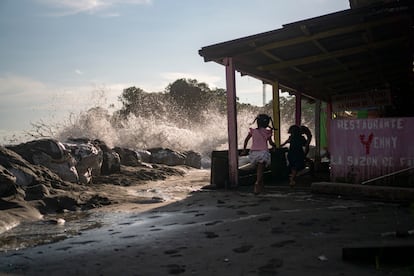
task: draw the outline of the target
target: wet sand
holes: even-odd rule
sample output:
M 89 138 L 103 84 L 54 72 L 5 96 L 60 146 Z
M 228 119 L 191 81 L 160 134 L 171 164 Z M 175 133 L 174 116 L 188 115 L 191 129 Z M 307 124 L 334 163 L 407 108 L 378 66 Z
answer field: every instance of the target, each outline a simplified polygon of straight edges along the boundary
M 74 185 L 73 189 L 60 190 L 57 198 L 46 198 L 41 200 L 25 201 L 21 196 L 11 196 L 0 201 L 0 251 L 19 250 L 24 248 L 57 241 L 77 235 L 86 230 L 97 228 L 105 224 L 112 224 L 114 218 L 117 214 L 132 212 L 136 213 L 163 206 L 184 198 L 190 193 L 201 189 L 206 183 L 209 172 L 181 166 L 174 167 L 159 166 L 153 169 L 122 166 L 122 173 L 98 177 L 93 184 L 83 185 Z M 167 181 L 161 179 L 168 177 Z
M 243 187 L 237 190 L 208 190 L 200 188 L 209 184 L 209 172 L 196 170 L 183 177 L 174 177 L 144 186 L 128 187 L 128 193 L 132 198 L 142 192 L 154 191 L 154 200 L 161 194 L 167 201 L 147 203 L 127 201 L 94 210 L 102 219 L 102 227 L 83 231 L 77 235 L 61 241 L 20 250 L 0 253 L 0 273 L 7 275 L 294 275 L 412 275 L 413 271 L 409 264 L 393 264 L 382 258 L 363 263 L 342 260 L 343 247 L 394 244 L 413 244 L 414 236 L 396 236 L 385 233 L 414 229 L 414 214 L 411 206 L 399 204 L 357 200 L 311 194 L 307 188 L 289 189 L 285 187 L 268 186 L 265 194 L 254 196 L 251 192 L 251 187 Z

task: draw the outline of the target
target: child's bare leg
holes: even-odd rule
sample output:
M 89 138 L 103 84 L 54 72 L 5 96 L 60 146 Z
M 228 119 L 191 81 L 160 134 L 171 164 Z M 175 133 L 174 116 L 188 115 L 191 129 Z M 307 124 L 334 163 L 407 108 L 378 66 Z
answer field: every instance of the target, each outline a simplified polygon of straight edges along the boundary
M 290 183 L 288 183 L 292 186 L 295 185 L 295 178 L 297 174 L 297 170 L 296 169 L 292 169 L 290 177 Z
M 265 163 L 258 163 L 257 168 L 257 178 L 255 186 L 255 193 L 259 193 L 262 192 L 264 184 L 263 182 L 264 164 Z

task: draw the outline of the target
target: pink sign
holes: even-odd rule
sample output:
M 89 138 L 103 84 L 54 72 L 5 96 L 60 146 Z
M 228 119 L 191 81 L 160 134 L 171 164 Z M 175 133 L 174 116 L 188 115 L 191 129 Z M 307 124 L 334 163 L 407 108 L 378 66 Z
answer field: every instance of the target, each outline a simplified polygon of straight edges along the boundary
M 357 183 L 414 166 L 414 117 L 408 118 L 388 118 L 366 119 L 344 120 L 331 120 L 330 140 L 331 164 L 331 180 L 336 182 Z

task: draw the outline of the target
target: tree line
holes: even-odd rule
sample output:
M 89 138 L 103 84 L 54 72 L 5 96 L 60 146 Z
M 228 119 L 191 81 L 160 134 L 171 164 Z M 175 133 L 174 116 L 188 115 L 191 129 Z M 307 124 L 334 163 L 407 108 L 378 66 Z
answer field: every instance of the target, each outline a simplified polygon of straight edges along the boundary
M 203 119 L 203 112 L 216 112 L 223 115 L 227 114 L 226 97 L 226 90 L 221 88 L 210 88 L 206 83 L 198 81 L 194 79 L 186 79 L 182 78 L 175 81 L 167 86 L 164 92 L 147 92 L 140 88 L 134 87 L 125 88 L 118 98 L 122 105 L 121 109 L 115 113 L 121 118 L 125 118 L 132 114 L 136 116 L 159 118 L 168 114 L 168 119 L 176 123 L 185 123 L 190 124 L 197 123 L 201 123 Z M 280 96 L 280 106 L 281 122 L 287 125 L 294 125 L 295 103 L 295 96 Z M 272 101 L 261 107 L 240 103 L 237 97 L 237 112 L 247 110 L 253 113 L 266 113 L 272 116 Z M 304 101 L 302 104 L 302 123 L 312 127 L 314 124 L 314 108 L 311 102 Z

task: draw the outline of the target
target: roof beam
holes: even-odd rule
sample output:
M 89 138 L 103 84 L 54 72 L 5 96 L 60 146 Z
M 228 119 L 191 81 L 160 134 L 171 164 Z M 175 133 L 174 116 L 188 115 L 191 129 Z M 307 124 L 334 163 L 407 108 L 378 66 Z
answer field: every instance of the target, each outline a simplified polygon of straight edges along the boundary
M 354 25 L 340 28 L 332 29 L 328 31 L 318 33 L 306 36 L 303 36 L 279 42 L 275 42 L 267 44 L 260 46 L 250 52 L 258 51 L 269 50 L 290 46 L 322 39 L 325 38 L 344 34 L 356 32 L 376 27 L 383 25 L 392 24 L 392 23 L 401 21 L 403 19 L 400 17 L 393 17 L 391 18 L 386 18 L 381 20 L 359 24 Z M 245 52 L 241 54 L 246 54 L 249 52 Z
M 344 56 L 356 54 L 363 52 L 368 52 L 375 49 L 382 48 L 386 47 L 390 45 L 399 45 L 407 40 L 406 36 L 401 38 L 382 41 L 380 42 L 364 44 L 364 45 L 356 47 L 334 51 L 317 55 L 309 56 L 303 58 L 295 59 L 274 64 L 265 65 L 256 67 L 256 69 L 263 71 L 267 71 L 278 70 L 290 67 L 306 64 L 312 63 L 329 59 L 333 59 Z

